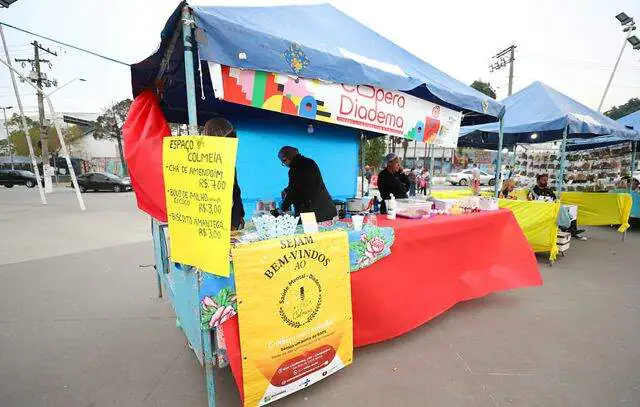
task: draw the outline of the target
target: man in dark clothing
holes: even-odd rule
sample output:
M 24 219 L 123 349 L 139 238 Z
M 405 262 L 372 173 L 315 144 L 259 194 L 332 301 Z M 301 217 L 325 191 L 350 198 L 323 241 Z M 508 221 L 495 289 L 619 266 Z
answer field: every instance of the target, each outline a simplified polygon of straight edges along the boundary
M 392 193 L 396 199 L 404 199 L 408 198 L 407 193 L 409 186 L 409 182 L 408 178 L 401 170 L 399 158 L 394 153 L 390 153 L 385 158 L 386 167 L 378 174 L 378 187 L 382 200 L 380 210 L 382 214 L 386 214 L 386 207 L 385 200 L 389 200 Z
M 289 167 L 289 183 L 283 194 L 283 200 L 282 209 L 286 211 L 293 205 L 295 209 L 296 216 L 308 212 L 315 212 L 317 222 L 322 222 L 329 221 L 337 217 L 337 212 L 332 199 L 324 183 L 320 170 L 315 161 L 300 154 L 296 148 L 288 146 L 280 148 L 278 156 L 283 165 Z
M 529 195 L 529 199 L 536 200 L 540 197 L 550 197 L 555 201 L 557 198 L 555 194 L 548 186 L 548 174 L 541 174 L 536 177 L 537 183 L 533 188 Z M 570 233 L 574 237 L 580 240 L 586 240 L 586 237 L 579 236 L 585 231 L 582 229 L 578 229 L 576 220 L 572 220 L 569 227 L 559 227 L 562 231 Z
M 225 137 L 237 138 L 235 130 L 229 121 L 221 117 L 217 117 L 206 121 L 204 128 L 204 134 L 208 136 Z M 234 175 L 233 193 L 232 198 L 233 200 L 231 218 L 231 226 L 232 230 L 242 229 L 244 226 L 244 216 L 245 214 L 241 196 L 241 192 L 237 180 L 237 171 Z
M 536 185 L 532 189 L 529 195 L 529 200 L 536 200 L 540 197 L 547 197 L 551 198 L 555 201 L 557 199 L 555 193 L 548 186 L 548 174 L 541 174 L 536 177 Z

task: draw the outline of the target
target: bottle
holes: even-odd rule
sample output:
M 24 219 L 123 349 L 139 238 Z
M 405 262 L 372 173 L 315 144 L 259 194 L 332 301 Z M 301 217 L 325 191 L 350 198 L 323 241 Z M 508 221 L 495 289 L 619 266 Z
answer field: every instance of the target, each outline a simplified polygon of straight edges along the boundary
M 372 208 L 367 215 L 366 218 L 365 223 L 370 226 L 375 227 L 377 227 L 377 219 L 376 215 L 373 210 Z
M 396 219 L 396 202 L 395 198 L 393 194 L 390 194 L 390 198 L 387 202 L 387 219 L 393 220 Z
M 380 201 L 379 201 L 377 196 L 374 196 L 373 203 L 373 212 L 375 213 L 379 213 L 380 207 L 379 209 L 380 203 Z

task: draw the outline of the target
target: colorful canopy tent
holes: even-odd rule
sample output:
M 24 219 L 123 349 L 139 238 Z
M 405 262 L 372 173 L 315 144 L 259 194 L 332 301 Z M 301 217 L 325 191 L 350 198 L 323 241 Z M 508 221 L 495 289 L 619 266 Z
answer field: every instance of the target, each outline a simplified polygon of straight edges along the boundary
M 465 113 L 463 123 L 479 123 L 498 120 L 505 109 L 500 103 L 437 70 L 329 5 L 242 8 L 238 7 L 189 7 L 183 1 L 170 17 L 162 31 L 160 48 L 145 60 L 132 66 L 132 85 L 134 97 L 149 88 L 158 94 L 161 110 L 168 123 L 189 123 L 192 129 L 215 115 L 222 115 L 232 120 L 240 136 L 237 171 L 247 209 L 257 198 L 278 198 L 280 189 L 286 182 L 286 171 L 280 168 L 275 156 L 279 146 L 292 144 L 317 161 L 333 196 L 340 199 L 356 194 L 357 148 L 361 133 L 351 128 L 322 123 L 314 124 L 315 133 L 307 133 L 309 120 L 292 117 L 281 117 L 217 99 L 214 95 L 208 61 L 229 66 L 324 80 L 338 83 L 375 85 L 390 90 L 401 90 L 420 98 Z M 140 154 L 140 166 L 146 168 L 147 157 Z M 341 162 L 340 166 L 323 165 L 333 161 Z M 185 17 L 190 30 L 183 30 Z M 289 53 L 293 47 L 298 53 L 292 57 Z M 270 160 L 259 159 L 266 154 Z
M 167 122 L 188 123 L 192 132 L 214 115 L 242 116 L 245 122 L 235 125 L 240 141 L 237 163 L 238 182 L 244 190 L 250 177 L 263 180 L 270 175 L 270 169 L 245 170 L 244 162 L 256 162 L 266 155 L 274 154 L 274 143 L 266 145 L 269 134 L 261 130 L 274 124 L 271 135 L 281 129 L 283 120 L 289 131 L 286 137 L 305 137 L 310 144 L 339 139 L 348 140 L 342 145 L 323 144 L 326 151 L 333 152 L 334 168 L 341 168 L 341 180 L 353 177 L 340 152 L 357 157 L 357 130 L 321 122 L 314 133 L 307 130 L 309 119 L 273 114 L 219 100 L 214 97 L 208 62 L 234 67 L 271 72 L 350 85 L 372 85 L 388 90 L 400 90 L 414 96 L 463 113 L 465 124 L 477 124 L 499 120 L 505 111 L 502 105 L 441 72 L 328 5 L 257 8 L 219 7 L 190 7 L 183 1 L 170 17 L 162 31 L 160 47 L 153 55 L 131 67 L 133 93 L 136 98 L 125 127 L 126 152 L 132 183 L 136 188 L 139 207 L 148 209 L 163 202 L 161 139 L 170 131 Z M 176 288 L 170 295 L 182 327 L 194 351 L 205 367 L 210 406 L 215 406 L 214 358 L 210 331 L 200 329 L 199 302 L 192 301 L 198 294 L 201 281 L 199 274 L 171 267 L 170 278 Z M 315 136 L 326 127 L 327 136 Z M 157 222 L 153 221 L 153 232 L 160 230 Z M 140 201 L 139 191 L 143 191 L 144 205 Z M 350 133 L 340 135 L 335 127 Z M 166 254 L 156 251 L 156 256 L 166 258 Z M 260 142 L 253 136 L 259 131 Z M 277 162 L 274 155 L 270 162 Z
M 629 142 L 629 139 L 625 137 L 615 136 L 604 136 L 590 139 L 579 139 L 571 140 L 567 145 L 567 149 L 570 151 L 577 151 L 603 147 Z M 640 132 L 640 110 L 639 110 L 617 120 L 618 123 L 630 129 Z
M 209 7 L 191 6 L 191 14 L 197 28 L 192 57 L 185 60 L 183 41 L 176 41 L 184 1 L 177 8 L 167 22 L 162 33 L 162 42 L 158 51 L 145 60 L 132 66 L 132 84 L 134 97 L 146 88 L 156 86 L 156 79 L 164 78 L 162 82 L 163 94 L 162 107 L 169 122 L 187 123 L 185 82 L 189 82 L 190 72 L 185 72 L 183 61 L 191 68 L 195 81 L 194 87 L 198 112 L 211 112 L 215 106 L 210 83 L 207 64 L 200 65 L 198 59 L 235 67 L 281 73 L 351 85 L 366 84 L 386 89 L 403 91 L 417 97 L 465 113 L 463 124 L 476 124 L 495 121 L 503 115 L 505 109 L 501 104 L 431 66 L 328 4 L 300 6 L 262 7 Z M 302 64 L 292 63 L 290 49 L 300 50 Z
M 563 133 L 567 130 L 567 138 L 588 138 L 602 136 L 614 136 L 629 140 L 637 139 L 638 134 L 634 131 L 600 113 L 593 110 L 541 82 L 537 81 L 520 91 L 502 100 L 506 107 L 506 112 L 504 118 L 504 135 L 503 146 L 511 147 L 517 144 L 541 143 L 559 140 L 563 138 Z M 462 127 L 458 144 L 462 147 L 470 147 L 497 150 L 499 128 L 497 123 L 488 124 Z

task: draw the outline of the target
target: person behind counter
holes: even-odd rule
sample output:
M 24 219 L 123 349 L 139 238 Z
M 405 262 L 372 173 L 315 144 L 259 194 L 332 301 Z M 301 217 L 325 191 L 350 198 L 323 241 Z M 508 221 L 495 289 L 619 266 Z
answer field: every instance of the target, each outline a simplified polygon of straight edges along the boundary
M 499 197 L 501 198 L 508 199 L 516 199 L 512 194 L 512 193 L 515 189 L 515 182 L 516 181 L 511 178 L 510 178 L 506 180 L 505 181 Z
M 288 211 L 293 204 L 296 216 L 308 212 L 315 212 L 317 222 L 323 222 L 330 221 L 337 217 L 337 212 L 332 199 L 325 185 L 319 168 L 315 161 L 300 154 L 297 148 L 289 146 L 284 146 L 279 151 L 278 156 L 283 166 L 289 167 L 288 177 L 290 182 L 283 192 L 283 199 L 282 210 Z
M 555 193 L 548 186 L 548 174 L 539 174 L 536 178 L 536 185 L 533 187 L 528 196 L 529 200 L 538 200 L 539 197 L 545 197 L 550 198 L 553 200 L 557 200 Z
M 408 198 L 407 193 L 409 187 L 408 179 L 404 182 L 406 175 L 402 172 L 399 159 L 396 154 L 390 153 L 385 158 L 385 168 L 378 174 L 378 187 L 382 200 L 380 208 L 381 214 L 386 214 L 386 207 L 385 200 L 389 200 L 392 193 L 396 199 L 404 199 Z
M 232 200 L 233 200 L 231 216 L 231 229 L 234 230 L 242 229 L 244 226 L 244 216 L 245 214 L 242 201 L 240 188 L 237 181 L 237 171 L 234 172 L 234 182 Z M 204 128 L 204 135 L 219 137 L 227 137 L 236 138 L 237 136 L 234 127 L 229 121 L 222 117 L 216 117 L 206 122 Z
M 550 198 L 554 201 L 558 199 L 555 194 L 548 186 L 548 174 L 541 174 L 536 177 L 537 183 L 532 189 L 529 194 L 529 200 L 536 200 L 540 197 L 546 197 Z M 572 237 L 573 237 L 579 240 L 587 240 L 587 238 L 580 235 L 586 231 L 583 229 L 578 229 L 577 224 L 577 220 L 572 220 L 569 227 L 559 227 L 562 231 L 570 233 Z

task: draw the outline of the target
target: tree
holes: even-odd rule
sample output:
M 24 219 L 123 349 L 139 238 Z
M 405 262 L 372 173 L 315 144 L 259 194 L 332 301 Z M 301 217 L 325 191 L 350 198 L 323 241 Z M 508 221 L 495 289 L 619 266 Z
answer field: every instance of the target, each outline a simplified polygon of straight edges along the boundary
M 484 94 L 494 99 L 496 99 L 496 93 L 489 82 L 484 82 L 481 80 L 475 80 L 470 86 L 475 89 Z
M 110 106 L 105 109 L 102 115 L 97 118 L 94 133 L 94 137 L 98 139 L 102 138 L 113 139 L 117 141 L 120 159 L 124 175 L 126 176 L 128 172 L 124 156 L 122 140 L 122 129 L 132 102 L 132 99 L 125 99 Z
M 634 112 L 640 110 L 640 98 L 631 98 L 629 101 L 622 105 L 618 106 L 614 106 L 608 111 L 604 113 L 607 116 L 614 120 L 618 120 L 618 119 Z
M 22 126 L 22 120 L 20 114 L 14 113 L 7 123 L 10 129 L 16 129 L 10 132 L 9 140 L 13 146 L 15 155 L 28 156 L 29 154 L 28 146 L 24 131 L 21 130 Z M 37 156 L 41 156 L 40 139 L 40 128 L 38 122 L 28 117 L 25 117 L 27 127 L 27 131 L 32 141 L 34 152 Z M 61 128 L 65 142 L 68 144 L 83 136 L 82 130 L 76 125 L 66 126 Z M 58 154 L 61 148 L 61 145 L 54 126 L 48 127 L 49 143 L 49 150 L 54 154 Z
M 409 145 L 409 140 L 404 138 L 403 137 L 401 143 L 402 141 L 403 153 L 403 161 L 406 159 L 408 147 Z
M 385 137 L 374 137 L 366 140 L 364 144 L 365 160 L 365 165 L 368 165 L 374 168 L 379 168 L 382 164 L 386 150 L 386 146 Z M 360 150 L 360 163 L 362 160 L 362 147 Z

